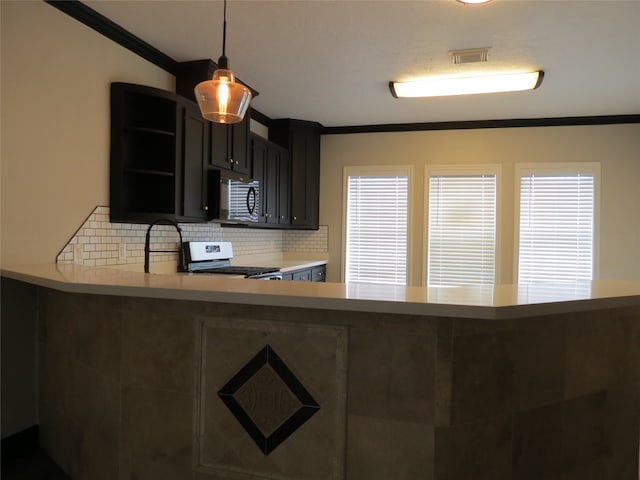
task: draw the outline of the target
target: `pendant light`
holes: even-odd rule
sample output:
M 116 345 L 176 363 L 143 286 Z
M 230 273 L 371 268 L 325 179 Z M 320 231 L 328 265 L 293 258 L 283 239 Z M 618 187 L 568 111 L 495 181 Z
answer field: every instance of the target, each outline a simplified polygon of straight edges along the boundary
M 228 60 L 225 54 L 226 50 L 226 10 L 227 0 L 224 0 L 223 43 L 222 55 L 218 61 L 218 68 L 214 71 L 212 79 L 201 82 L 194 89 L 195 97 L 204 118 L 216 123 L 229 124 L 241 122 L 248 109 L 252 96 L 250 89 L 235 80 L 235 76 L 228 66 Z

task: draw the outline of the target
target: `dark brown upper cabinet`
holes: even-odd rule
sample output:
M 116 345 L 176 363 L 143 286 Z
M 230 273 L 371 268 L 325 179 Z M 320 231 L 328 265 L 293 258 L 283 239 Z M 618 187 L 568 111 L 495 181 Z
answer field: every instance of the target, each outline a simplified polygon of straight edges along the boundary
M 201 118 L 196 104 L 173 93 L 145 86 L 125 83 L 112 83 L 111 88 L 110 204 L 110 218 L 112 222 L 148 223 L 163 218 L 186 222 L 197 222 L 206 220 L 205 189 L 203 182 L 203 173 L 208 157 L 209 134 L 206 122 Z
M 289 151 L 290 159 L 290 223 L 292 228 L 301 229 L 319 229 L 320 149 L 320 136 L 322 127 L 319 123 L 300 120 L 286 119 L 272 121 L 269 127 L 269 139 Z

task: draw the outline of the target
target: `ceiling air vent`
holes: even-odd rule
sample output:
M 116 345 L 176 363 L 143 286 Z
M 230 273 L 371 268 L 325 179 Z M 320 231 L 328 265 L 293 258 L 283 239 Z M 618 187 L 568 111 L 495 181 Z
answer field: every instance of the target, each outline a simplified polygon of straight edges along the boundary
M 488 58 L 488 52 L 491 47 L 486 47 L 484 48 L 480 48 L 460 50 L 454 50 L 449 52 L 453 63 L 456 64 L 462 64 L 483 62 L 487 62 Z

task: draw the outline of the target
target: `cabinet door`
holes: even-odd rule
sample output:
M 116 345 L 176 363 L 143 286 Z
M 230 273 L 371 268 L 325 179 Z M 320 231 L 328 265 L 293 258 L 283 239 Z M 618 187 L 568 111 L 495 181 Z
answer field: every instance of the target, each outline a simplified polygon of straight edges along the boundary
M 272 225 L 285 226 L 289 224 L 289 156 L 286 150 L 253 133 L 251 139 L 252 177 L 260 182 L 259 187 L 259 202 L 260 222 Z
M 297 127 L 291 134 L 292 177 L 291 208 L 291 222 L 294 226 L 318 228 L 319 188 L 320 136 L 314 129 L 307 127 Z
M 251 176 L 259 182 L 258 206 L 259 218 L 260 223 L 267 223 L 266 208 L 266 201 L 265 203 L 266 193 L 265 189 L 266 183 L 266 178 L 268 155 L 267 141 L 258 136 L 252 136 L 251 143 L 252 171 Z
M 210 122 L 211 128 L 211 165 L 220 168 L 232 170 L 247 175 L 251 175 L 251 156 L 249 153 L 249 117 L 247 114 L 241 123 L 233 124 L 218 124 Z
M 231 161 L 228 149 L 230 135 L 231 135 L 230 125 L 208 122 L 210 126 L 210 162 L 212 166 L 224 169 L 232 169 Z
M 233 170 L 243 174 L 250 175 L 251 173 L 251 157 L 249 153 L 249 113 L 247 113 L 242 122 L 231 125 L 231 142 L 230 146 L 231 150 L 230 157 L 233 163 L 232 166 Z
M 279 159 L 280 153 L 278 149 L 268 146 L 267 153 L 267 166 L 264 185 L 266 218 L 267 223 L 275 224 L 279 223 L 278 199 L 278 189 Z
M 325 282 L 326 280 L 326 266 L 324 265 L 319 265 L 321 266 L 312 267 L 311 272 L 311 281 L 314 282 Z
M 290 225 L 290 160 L 288 152 L 283 149 L 280 152 L 278 167 L 278 224 L 283 225 Z
M 182 196 L 182 215 L 187 219 L 206 220 L 206 195 L 205 174 L 208 160 L 209 144 L 209 126 L 207 121 L 203 119 L 196 104 L 183 99 L 179 104 L 182 115 Z

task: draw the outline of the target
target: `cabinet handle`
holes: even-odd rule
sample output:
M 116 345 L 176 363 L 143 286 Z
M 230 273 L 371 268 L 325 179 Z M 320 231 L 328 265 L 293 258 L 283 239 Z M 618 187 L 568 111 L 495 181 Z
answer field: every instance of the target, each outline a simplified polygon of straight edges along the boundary
M 208 206 L 206 205 L 204 205 L 203 208 L 204 211 L 208 211 Z
M 293 216 L 293 220 L 297 220 L 297 217 L 295 216 Z

